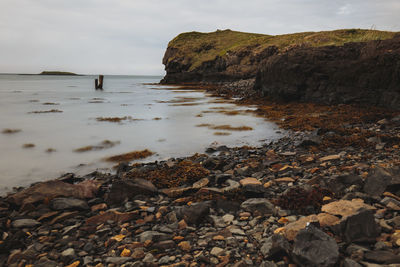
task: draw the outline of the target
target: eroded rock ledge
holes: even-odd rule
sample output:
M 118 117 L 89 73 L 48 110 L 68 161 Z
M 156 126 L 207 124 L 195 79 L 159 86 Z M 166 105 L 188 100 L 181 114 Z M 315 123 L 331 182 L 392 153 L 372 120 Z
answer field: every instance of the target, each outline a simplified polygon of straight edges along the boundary
M 328 104 L 351 103 L 384 106 L 400 110 L 400 34 L 391 32 L 361 30 L 351 29 L 326 32 L 317 32 L 301 33 L 275 36 L 236 32 L 228 30 L 209 33 L 202 33 L 194 32 L 181 34 L 170 42 L 163 60 L 167 74 L 160 83 L 170 84 L 197 83 L 214 83 L 229 82 L 256 78 L 254 89 L 273 99 L 288 101 L 302 101 Z

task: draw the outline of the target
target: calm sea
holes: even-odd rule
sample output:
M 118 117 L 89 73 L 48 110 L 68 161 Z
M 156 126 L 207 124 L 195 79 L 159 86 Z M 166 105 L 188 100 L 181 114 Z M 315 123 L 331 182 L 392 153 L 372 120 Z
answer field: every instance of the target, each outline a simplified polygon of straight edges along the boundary
M 211 145 L 225 145 L 229 146 L 256 145 L 279 137 L 277 126 L 244 111 L 255 108 L 235 105 L 217 98 L 208 96 L 204 91 L 184 90 L 171 86 L 149 85 L 159 81 L 162 77 L 140 76 L 105 76 L 104 91 L 94 91 L 94 76 L 42 76 L 20 75 L 0 75 L 0 195 L 10 190 L 15 186 L 27 186 L 33 182 L 52 179 L 66 172 L 74 172 L 84 174 L 97 169 L 108 169 L 114 165 L 103 160 L 107 157 L 136 150 L 149 149 L 157 153 L 144 161 L 150 161 L 190 155 L 197 152 L 202 152 Z M 78 153 L 73 150 L 87 146 L 97 146 L 105 140 L 117 143 L 114 147 Z M 222 125 L 235 127 L 246 126 L 254 130 L 239 131 L 212 129 Z M 102 117 L 128 117 L 120 123 L 96 120 Z M 2 133 L 8 129 L 21 131 L 14 133 Z M 52 110 L 59 112 L 42 113 Z

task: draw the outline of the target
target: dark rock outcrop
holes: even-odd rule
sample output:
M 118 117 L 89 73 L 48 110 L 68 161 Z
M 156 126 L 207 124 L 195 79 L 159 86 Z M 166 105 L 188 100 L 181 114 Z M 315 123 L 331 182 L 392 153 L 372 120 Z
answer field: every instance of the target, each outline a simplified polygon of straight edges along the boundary
M 314 102 L 327 104 L 350 103 L 373 105 L 400 109 L 400 36 L 388 40 L 353 43 L 348 43 L 343 46 L 305 47 L 294 48 L 284 53 L 274 55 L 265 60 L 257 75 L 255 88 L 262 91 L 265 95 L 277 100 Z
M 362 30 L 340 30 L 328 32 L 310 33 L 303 33 L 272 36 L 237 32 L 227 30 L 210 33 L 199 33 L 195 32 L 181 34 L 170 42 L 163 59 L 163 63 L 167 73 L 160 83 L 171 84 L 194 83 L 220 84 L 236 82 L 242 80 L 255 80 L 254 89 L 275 100 L 311 102 L 326 104 L 355 104 L 381 106 L 400 110 L 400 35 L 392 32 L 385 32 Z

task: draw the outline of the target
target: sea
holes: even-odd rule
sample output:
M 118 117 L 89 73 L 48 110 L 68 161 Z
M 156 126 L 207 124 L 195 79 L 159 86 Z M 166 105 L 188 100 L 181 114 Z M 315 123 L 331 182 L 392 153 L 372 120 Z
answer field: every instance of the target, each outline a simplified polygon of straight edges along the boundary
M 145 162 L 187 156 L 197 153 L 204 153 L 209 146 L 257 146 L 275 140 L 282 135 L 281 130 L 275 124 L 254 115 L 255 106 L 236 105 L 232 101 L 212 96 L 200 89 L 160 85 L 158 83 L 162 77 L 156 76 L 121 76 L 105 75 L 104 80 L 104 90 L 94 90 L 95 75 L 78 76 L 12 75 L 3 73 L 0 77 L 0 196 L 12 191 L 14 187 L 27 186 L 35 182 L 53 179 L 70 172 L 83 175 L 96 170 L 105 171 L 113 171 L 115 164 L 104 160 L 108 157 L 125 153 L 147 149 L 153 151 L 154 155 L 138 162 Z

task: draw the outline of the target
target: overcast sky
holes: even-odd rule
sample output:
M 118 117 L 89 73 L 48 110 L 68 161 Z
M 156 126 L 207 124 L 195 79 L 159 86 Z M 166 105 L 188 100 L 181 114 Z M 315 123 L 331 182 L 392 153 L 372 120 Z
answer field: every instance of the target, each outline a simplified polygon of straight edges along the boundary
M 308 31 L 332 30 L 342 28 L 375 28 L 381 30 L 400 31 L 400 0 L 238 0 L 51 0 L 0 0 L 0 73 L 37 73 L 43 70 L 62 70 L 88 74 L 140 74 L 164 75 L 164 67 L 161 62 L 165 50 L 169 41 L 181 32 L 194 31 L 209 32 L 218 29 L 224 29 L 271 34 L 279 34 Z

